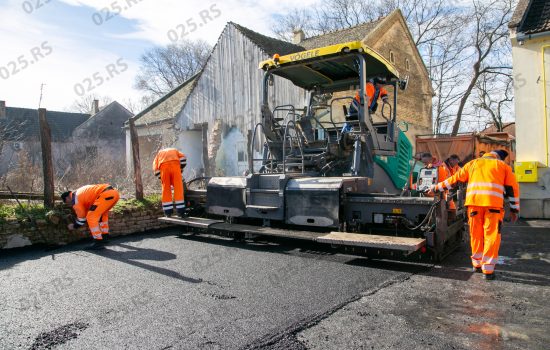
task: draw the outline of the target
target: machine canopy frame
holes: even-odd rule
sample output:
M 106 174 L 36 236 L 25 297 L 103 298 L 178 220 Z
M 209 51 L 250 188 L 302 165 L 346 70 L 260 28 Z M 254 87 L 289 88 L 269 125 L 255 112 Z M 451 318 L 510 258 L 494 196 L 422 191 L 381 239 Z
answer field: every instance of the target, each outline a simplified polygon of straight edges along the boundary
M 272 59 L 266 60 L 260 63 L 260 69 L 291 81 L 297 86 L 307 90 L 317 89 L 323 92 L 332 92 L 348 90 L 352 86 L 360 86 L 360 81 L 359 67 L 357 54 L 363 56 L 367 69 L 366 75 L 367 79 L 377 77 L 384 78 L 389 82 L 399 82 L 399 74 L 396 68 L 379 53 L 359 41 L 355 41 L 323 47 L 282 56 L 275 55 Z

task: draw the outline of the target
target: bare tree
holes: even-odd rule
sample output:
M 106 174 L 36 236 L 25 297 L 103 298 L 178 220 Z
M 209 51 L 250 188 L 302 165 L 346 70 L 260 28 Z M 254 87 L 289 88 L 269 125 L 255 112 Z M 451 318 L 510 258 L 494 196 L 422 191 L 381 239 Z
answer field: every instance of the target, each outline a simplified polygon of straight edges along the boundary
M 110 96 L 101 96 L 97 94 L 91 94 L 89 95 L 85 95 L 78 99 L 74 101 L 71 107 L 67 108 L 67 111 L 86 114 L 93 114 L 93 104 L 94 100 L 98 100 L 100 109 L 114 101 Z
M 503 131 L 504 125 L 504 120 L 507 116 L 511 116 L 510 112 L 512 108 L 511 104 L 513 100 L 513 78 L 511 74 L 504 73 L 500 74 L 486 74 L 481 77 L 476 84 L 476 92 L 477 98 L 473 105 L 477 108 L 477 113 L 480 118 L 488 119 L 495 127 L 498 132 Z
M 470 33 L 471 39 L 473 43 L 474 57 L 472 67 L 472 72 L 467 86 L 460 100 L 455 120 L 452 131 L 452 135 L 456 135 L 460 129 L 462 116 L 466 107 L 466 105 L 479 79 L 485 74 L 510 70 L 511 66 L 503 66 L 499 64 L 495 64 L 499 57 L 499 50 L 505 50 L 509 48 L 507 44 L 509 32 L 507 26 L 514 8 L 513 0 L 493 0 L 489 1 L 477 0 L 473 0 L 471 12 L 472 26 Z
M 151 94 L 157 97 L 161 97 L 199 72 L 205 63 L 211 51 L 211 47 L 203 40 L 192 41 L 188 40 L 183 41 L 163 47 L 157 47 L 147 51 L 141 57 L 141 64 L 140 71 L 136 77 L 135 88 Z

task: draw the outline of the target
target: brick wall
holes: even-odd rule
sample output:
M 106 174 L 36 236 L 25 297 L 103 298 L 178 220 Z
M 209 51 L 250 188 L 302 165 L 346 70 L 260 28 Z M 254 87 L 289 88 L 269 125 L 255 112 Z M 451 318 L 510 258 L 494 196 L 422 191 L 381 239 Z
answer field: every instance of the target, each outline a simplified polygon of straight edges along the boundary
M 66 244 L 91 237 L 89 231 L 85 229 L 70 231 L 66 228 L 66 223 L 62 220 L 57 223 L 53 223 L 59 220 L 36 220 L 36 224 L 31 224 L 27 221 L 20 221 L 13 219 L 0 224 L 0 249 L 6 249 L 15 248 L 37 244 Z M 110 232 L 113 237 L 169 227 L 170 225 L 160 223 L 157 219 L 163 215 L 160 205 L 158 208 L 150 209 L 138 209 L 126 210 L 121 213 L 116 213 L 110 212 L 109 217 Z

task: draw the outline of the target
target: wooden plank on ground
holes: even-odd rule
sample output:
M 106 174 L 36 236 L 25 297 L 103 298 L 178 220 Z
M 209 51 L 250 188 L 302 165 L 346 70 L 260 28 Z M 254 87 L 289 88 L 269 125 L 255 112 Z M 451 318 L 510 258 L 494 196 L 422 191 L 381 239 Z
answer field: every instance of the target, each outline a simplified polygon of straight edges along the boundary
M 423 238 L 399 237 L 394 236 L 372 235 L 341 232 L 330 232 L 332 233 L 317 238 L 317 241 L 323 243 L 353 246 L 357 246 L 369 248 L 388 249 L 410 251 L 416 251 L 426 244 L 426 240 Z

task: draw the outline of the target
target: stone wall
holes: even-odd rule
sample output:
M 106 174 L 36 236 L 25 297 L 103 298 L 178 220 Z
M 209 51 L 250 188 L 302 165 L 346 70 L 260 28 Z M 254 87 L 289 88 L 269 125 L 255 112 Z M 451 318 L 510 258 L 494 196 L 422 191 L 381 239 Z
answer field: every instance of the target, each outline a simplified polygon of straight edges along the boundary
M 15 219 L 10 219 L 0 223 L 0 249 L 6 249 L 22 247 L 37 244 L 45 244 L 49 245 L 58 244 L 66 244 L 86 238 L 92 238 L 87 228 L 71 231 L 67 230 L 65 220 L 53 220 L 39 219 L 33 224 L 28 221 L 22 221 Z M 163 215 L 160 205 L 158 208 L 148 209 L 136 209 L 128 210 L 118 213 L 110 212 L 109 217 L 110 232 L 112 237 L 165 228 L 171 226 L 159 222 L 157 218 Z

